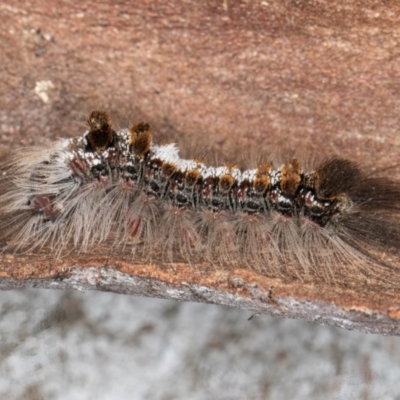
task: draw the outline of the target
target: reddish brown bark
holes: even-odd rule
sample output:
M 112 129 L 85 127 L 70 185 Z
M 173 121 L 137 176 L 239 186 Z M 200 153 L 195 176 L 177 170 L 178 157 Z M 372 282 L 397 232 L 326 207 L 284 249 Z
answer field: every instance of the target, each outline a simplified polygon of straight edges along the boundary
M 396 166 L 399 160 L 400 90 L 400 6 L 397 2 L 357 1 L 317 2 L 294 1 L 242 2 L 197 2 L 183 1 L 84 3 L 55 1 L 4 1 L 0 7 L 2 26 L 0 42 L 0 152 L 52 139 L 80 134 L 89 112 L 96 108 L 110 110 L 121 127 L 133 121 L 147 120 L 155 131 L 178 135 L 182 132 L 194 138 L 202 136 L 226 153 L 239 145 L 256 147 L 260 143 L 299 149 L 312 153 L 335 153 L 361 163 L 367 168 L 383 168 Z M 3 288 L 30 286 L 57 287 L 82 287 L 186 300 L 219 303 L 378 333 L 400 334 L 399 273 L 393 270 L 379 280 L 366 283 L 364 279 L 346 274 L 334 285 L 318 281 L 305 283 L 297 280 L 268 278 L 243 270 L 226 272 L 190 267 L 186 265 L 136 265 L 105 250 L 91 255 L 69 257 L 62 260 L 53 260 L 39 254 L 32 256 L 4 256 L 0 262 L 1 284 Z M 390 168 L 391 178 L 398 178 L 398 168 Z

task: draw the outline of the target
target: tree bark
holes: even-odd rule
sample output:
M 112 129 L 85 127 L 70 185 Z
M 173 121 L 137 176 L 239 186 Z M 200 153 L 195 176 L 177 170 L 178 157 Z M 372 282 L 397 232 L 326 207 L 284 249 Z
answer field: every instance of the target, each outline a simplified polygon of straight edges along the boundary
M 109 109 L 120 127 L 138 120 L 148 121 L 159 133 L 180 136 L 183 132 L 193 138 L 204 136 L 224 153 L 238 147 L 265 145 L 288 147 L 316 154 L 339 154 L 372 169 L 387 168 L 393 180 L 399 177 L 400 69 L 400 5 L 396 2 L 354 1 L 320 2 L 291 1 L 245 2 L 135 1 L 98 2 L 28 1 L 6 1 L 0 5 L 2 28 L 0 35 L 0 152 L 4 153 L 57 138 L 77 136 L 83 132 L 85 119 L 92 109 Z M 105 290 L 129 294 L 222 304 L 285 317 L 291 317 L 373 333 L 400 335 L 400 271 L 394 268 L 379 279 L 369 281 L 346 270 L 334 284 L 311 278 L 306 282 L 290 277 L 266 277 L 244 269 L 225 271 L 203 266 L 172 264 L 142 265 L 102 247 L 91 254 L 68 256 L 60 260 L 41 254 L 20 255 L 2 254 L 0 261 L 0 288 L 43 287 Z

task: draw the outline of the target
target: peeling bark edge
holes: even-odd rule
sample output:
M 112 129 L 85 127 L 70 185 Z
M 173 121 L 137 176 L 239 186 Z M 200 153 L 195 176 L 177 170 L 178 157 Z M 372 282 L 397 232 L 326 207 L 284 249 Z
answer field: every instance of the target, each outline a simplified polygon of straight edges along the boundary
M 121 272 L 110 266 L 89 266 L 85 268 L 77 267 L 68 268 L 64 273 L 49 277 L 26 279 L 0 278 L 0 290 L 7 290 L 27 288 L 39 288 L 83 291 L 88 290 L 97 290 L 129 295 L 151 297 L 174 300 L 182 302 L 197 302 L 229 306 L 253 312 L 259 314 L 267 314 L 273 316 L 298 319 L 303 319 L 309 322 L 338 327 L 373 334 L 400 336 L 400 321 L 396 318 L 391 318 L 377 310 L 359 310 L 339 306 L 331 302 L 306 299 L 297 299 L 291 296 L 277 295 L 271 296 L 271 291 L 243 281 L 240 277 L 235 277 L 238 284 L 244 288 L 248 295 L 239 294 L 236 290 L 223 290 L 204 285 L 186 282 L 172 283 L 155 278 L 135 276 Z

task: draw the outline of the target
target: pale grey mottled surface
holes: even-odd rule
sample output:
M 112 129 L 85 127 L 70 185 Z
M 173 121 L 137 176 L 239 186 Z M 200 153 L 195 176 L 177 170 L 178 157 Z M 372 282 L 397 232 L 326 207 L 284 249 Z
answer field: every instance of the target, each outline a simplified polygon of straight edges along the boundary
M 132 297 L 110 293 L 92 292 L 83 293 L 33 289 L 21 291 L 0 291 L 0 396 L 2 400 L 37 399 L 163 399 L 275 399 L 400 399 L 400 338 L 368 335 L 330 327 L 318 326 L 301 321 L 287 320 L 263 316 L 248 321 L 249 312 L 217 306 Z

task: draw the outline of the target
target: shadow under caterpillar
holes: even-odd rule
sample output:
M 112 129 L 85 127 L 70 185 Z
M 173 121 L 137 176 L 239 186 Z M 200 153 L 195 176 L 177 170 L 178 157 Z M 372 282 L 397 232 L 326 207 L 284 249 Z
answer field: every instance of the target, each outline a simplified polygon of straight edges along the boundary
M 290 158 L 278 166 L 269 161 L 259 163 L 252 169 L 241 169 L 231 163 L 215 167 L 205 165 L 201 160 L 181 158 L 175 144 L 160 145 L 154 144 L 149 124 L 141 123 L 116 131 L 112 127 L 109 116 L 104 111 L 93 111 L 88 119 L 88 130 L 80 137 L 59 140 L 50 146 L 27 149 L 12 156 L 1 166 L 0 197 L 0 236 L 5 251 L 25 251 L 46 247 L 59 257 L 69 251 L 86 251 L 106 242 L 114 251 L 130 251 L 132 256 L 148 260 L 158 255 L 167 261 L 183 261 L 193 264 L 205 262 L 221 267 L 247 267 L 264 274 L 295 275 L 301 278 L 311 273 L 332 281 L 342 268 L 354 268 L 361 271 L 370 265 L 390 268 L 392 258 L 398 256 L 400 233 L 400 184 L 389 179 L 365 174 L 356 163 L 340 158 L 328 158 L 308 170 L 295 158 Z

